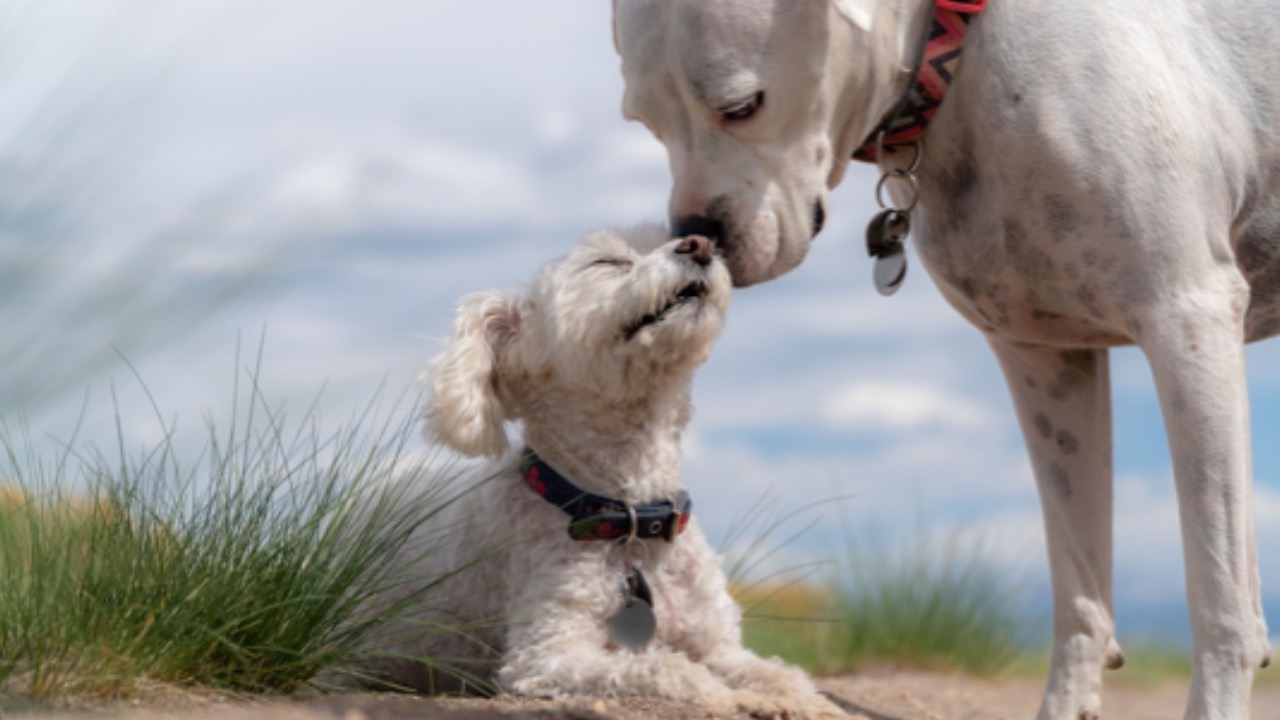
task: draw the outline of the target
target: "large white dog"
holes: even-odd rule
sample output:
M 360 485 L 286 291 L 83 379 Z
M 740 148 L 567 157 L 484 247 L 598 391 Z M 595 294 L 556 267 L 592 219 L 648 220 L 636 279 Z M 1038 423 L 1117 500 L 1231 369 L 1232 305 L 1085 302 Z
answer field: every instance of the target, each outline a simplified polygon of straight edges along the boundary
M 908 172 L 912 149 L 879 156 L 904 214 L 871 234 L 901 236 L 908 205 L 915 244 L 928 272 L 951 304 L 986 335 L 1006 375 L 1034 467 L 1044 511 L 1055 602 L 1052 664 L 1040 719 L 1096 718 L 1100 703 L 1101 669 L 1122 663 L 1111 607 L 1112 442 L 1107 347 L 1137 344 L 1153 369 L 1171 446 L 1181 513 L 1194 643 L 1194 675 L 1187 718 L 1246 718 L 1252 675 L 1270 660 L 1256 565 L 1244 344 L 1280 332 L 1280 3 L 1276 0 L 1075 0 L 992 0 L 969 24 L 949 93 L 924 133 L 924 160 Z M 937 7 L 982 4 L 925 0 L 615 0 L 615 36 L 626 84 L 624 115 L 642 122 L 666 145 L 674 178 L 670 207 L 676 235 L 693 229 L 715 236 L 739 286 L 769 280 L 801 263 L 851 157 L 901 105 Z

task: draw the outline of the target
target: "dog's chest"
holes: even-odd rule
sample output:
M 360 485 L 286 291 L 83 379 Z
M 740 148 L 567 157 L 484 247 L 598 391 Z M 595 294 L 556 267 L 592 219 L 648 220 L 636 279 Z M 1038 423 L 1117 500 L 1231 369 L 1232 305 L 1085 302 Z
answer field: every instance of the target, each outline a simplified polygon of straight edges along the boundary
M 1250 286 L 1249 305 L 1243 317 L 1246 338 L 1254 340 L 1280 333 L 1280 138 L 1272 130 L 1280 120 L 1280 85 L 1268 77 L 1250 77 L 1246 62 L 1219 68 L 1215 59 L 1231 52 L 1188 52 L 1185 66 L 1171 73 L 1159 58 L 1134 52 L 1130 38 L 1104 22 L 1090 28 L 1092 41 L 1110 53 L 1083 53 L 1048 38 L 1033 41 L 1018 28 L 1036 20 L 1029 10 L 1007 4 L 974 27 L 952 89 L 926 135 L 924 164 L 919 173 L 921 203 L 913 218 L 914 243 L 925 266 L 948 301 L 986 334 L 1036 344 L 1105 347 L 1141 341 L 1143 321 L 1182 289 L 1191 292 L 1231 261 L 1236 275 Z M 1135 108 L 1131 100 L 1145 97 L 1159 100 L 1152 109 Z M 1060 68 L 1047 80 L 1044 67 Z M 1280 45 L 1268 57 L 1280 59 Z
M 947 300 L 968 320 L 987 334 L 1026 343 L 1095 347 L 1127 345 L 1141 340 L 1142 319 L 1163 301 L 1163 296 L 1180 285 L 1193 289 L 1198 279 L 1186 271 L 1186 258 L 1212 250 L 1216 241 L 1232 259 L 1239 276 L 1249 287 L 1249 303 L 1242 320 L 1248 342 L 1280 334 L 1280 176 L 1280 172 L 1255 184 L 1256 204 L 1231 222 L 1228 209 L 1206 205 L 1203 213 L 1222 215 L 1221 225 L 1181 236 L 1162 228 L 1159 217 L 1152 217 L 1149 226 L 1140 221 L 1146 208 L 1130 194 L 1080 195 L 1063 190 L 1071 182 L 1055 182 L 1054 173 L 1035 174 L 1024 169 L 972 166 L 973 158 L 963 158 L 921 181 L 923 205 L 914 218 L 916 247 L 926 268 Z M 1187 197 L 1179 202 L 1195 203 L 1200 197 Z
M 1132 343 L 1133 319 L 1126 311 L 1138 298 L 1145 280 L 1136 267 L 1130 271 L 1100 249 L 1089 245 L 1071 246 L 1054 239 L 1053 231 L 1041 218 L 1009 210 L 989 214 L 978 210 L 957 215 L 917 213 L 915 236 L 916 246 L 924 265 L 947 300 L 967 319 L 984 332 L 1022 342 L 1090 346 L 1114 346 Z M 1063 225 L 1098 222 L 1080 216 L 1067 199 L 1049 196 L 1040 199 Z

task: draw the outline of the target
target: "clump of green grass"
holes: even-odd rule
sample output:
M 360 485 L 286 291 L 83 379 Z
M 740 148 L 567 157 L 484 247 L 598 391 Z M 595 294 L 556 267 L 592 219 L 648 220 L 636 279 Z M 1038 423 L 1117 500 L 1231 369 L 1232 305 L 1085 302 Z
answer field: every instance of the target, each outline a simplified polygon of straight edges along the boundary
M 136 454 L 121 443 L 111 454 L 70 443 L 54 454 L 37 452 L 22 426 L 0 425 L 0 482 L 9 486 L 0 496 L 0 695 L 42 698 L 70 695 L 116 697 L 130 694 L 142 683 L 159 682 L 257 692 L 290 692 L 325 671 L 357 659 L 364 638 L 413 604 L 425 602 L 442 577 L 409 586 L 404 566 L 410 536 L 450 502 L 447 469 L 433 471 L 435 489 L 423 494 L 415 481 L 434 459 L 418 455 L 412 402 L 373 403 L 333 432 L 322 431 L 315 405 L 296 422 L 288 422 L 282 409 L 270 407 L 253 380 L 224 431 L 209 425 L 202 453 L 191 465 L 178 460 L 172 427 L 160 444 Z M 412 552 L 432 552 L 430 542 Z
M 874 660 L 958 670 L 981 675 L 993 675 L 1009 667 L 1027 649 L 1027 624 L 1016 582 L 985 551 L 980 538 L 968 537 L 958 532 L 943 542 L 916 541 L 886 552 L 863 551 L 852 547 L 845 577 L 841 579 L 834 611 L 840 622 L 830 638 L 833 658 L 846 667 Z
M 953 670 L 989 676 L 1007 669 L 1027 651 L 1028 618 L 1024 614 L 1016 581 L 985 552 L 981 540 L 958 533 L 940 543 L 909 540 L 896 547 L 866 540 L 849 532 L 846 521 L 847 557 L 817 573 L 811 565 L 772 575 L 753 583 L 737 582 L 739 600 L 744 608 L 744 643 L 762 655 L 776 655 L 817 673 L 835 673 L 874 663 Z

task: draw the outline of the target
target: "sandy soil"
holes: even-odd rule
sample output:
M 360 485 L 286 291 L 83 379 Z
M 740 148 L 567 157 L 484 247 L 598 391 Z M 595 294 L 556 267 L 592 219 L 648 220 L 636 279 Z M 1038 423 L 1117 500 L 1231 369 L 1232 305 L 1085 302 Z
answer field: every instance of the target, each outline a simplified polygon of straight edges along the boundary
M 50 720 L 598 720 L 714 720 L 713 716 L 686 705 L 652 700 L 551 702 L 508 698 L 492 700 L 439 700 L 403 695 L 354 695 L 321 696 L 288 702 L 241 701 L 228 698 L 170 698 L 84 708 L 9 711 L 7 717 L 39 717 Z M 853 717 L 870 720 L 1025 720 L 1034 717 L 1043 683 L 1032 679 L 989 680 L 942 673 L 882 670 L 820 680 L 820 686 Z M 1187 686 L 1179 681 L 1150 688 L 1114 683 L 1104 694 L 1104 717 L 1108 720 L 1165 720 L 1181 717 Z M 1280 684 L 1270 683 L 1255 688 L 1252 720 L 1280 720 Z

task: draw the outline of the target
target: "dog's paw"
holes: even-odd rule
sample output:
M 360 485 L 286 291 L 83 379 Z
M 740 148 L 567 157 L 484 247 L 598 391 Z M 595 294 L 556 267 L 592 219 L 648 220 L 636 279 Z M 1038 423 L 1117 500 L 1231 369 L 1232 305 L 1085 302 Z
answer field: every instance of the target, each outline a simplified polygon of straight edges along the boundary
M 801 697 L 812 695 L 817 692 L 810 678 L 803 670 L 787 664 L 776 658 L 763 659 L 745 651 L 732 656 L 721 658 L 717 661 L 708 663 L 712 670 L 730 686 L 735 688 L 774 696 Z
M 763 662 L 759 668 L 747 678 L 744 688 L 771 695 L 799 699 L 817 696 L 817 690 L 808 674 L 797 667 L 786 665 L 774 658 Z

